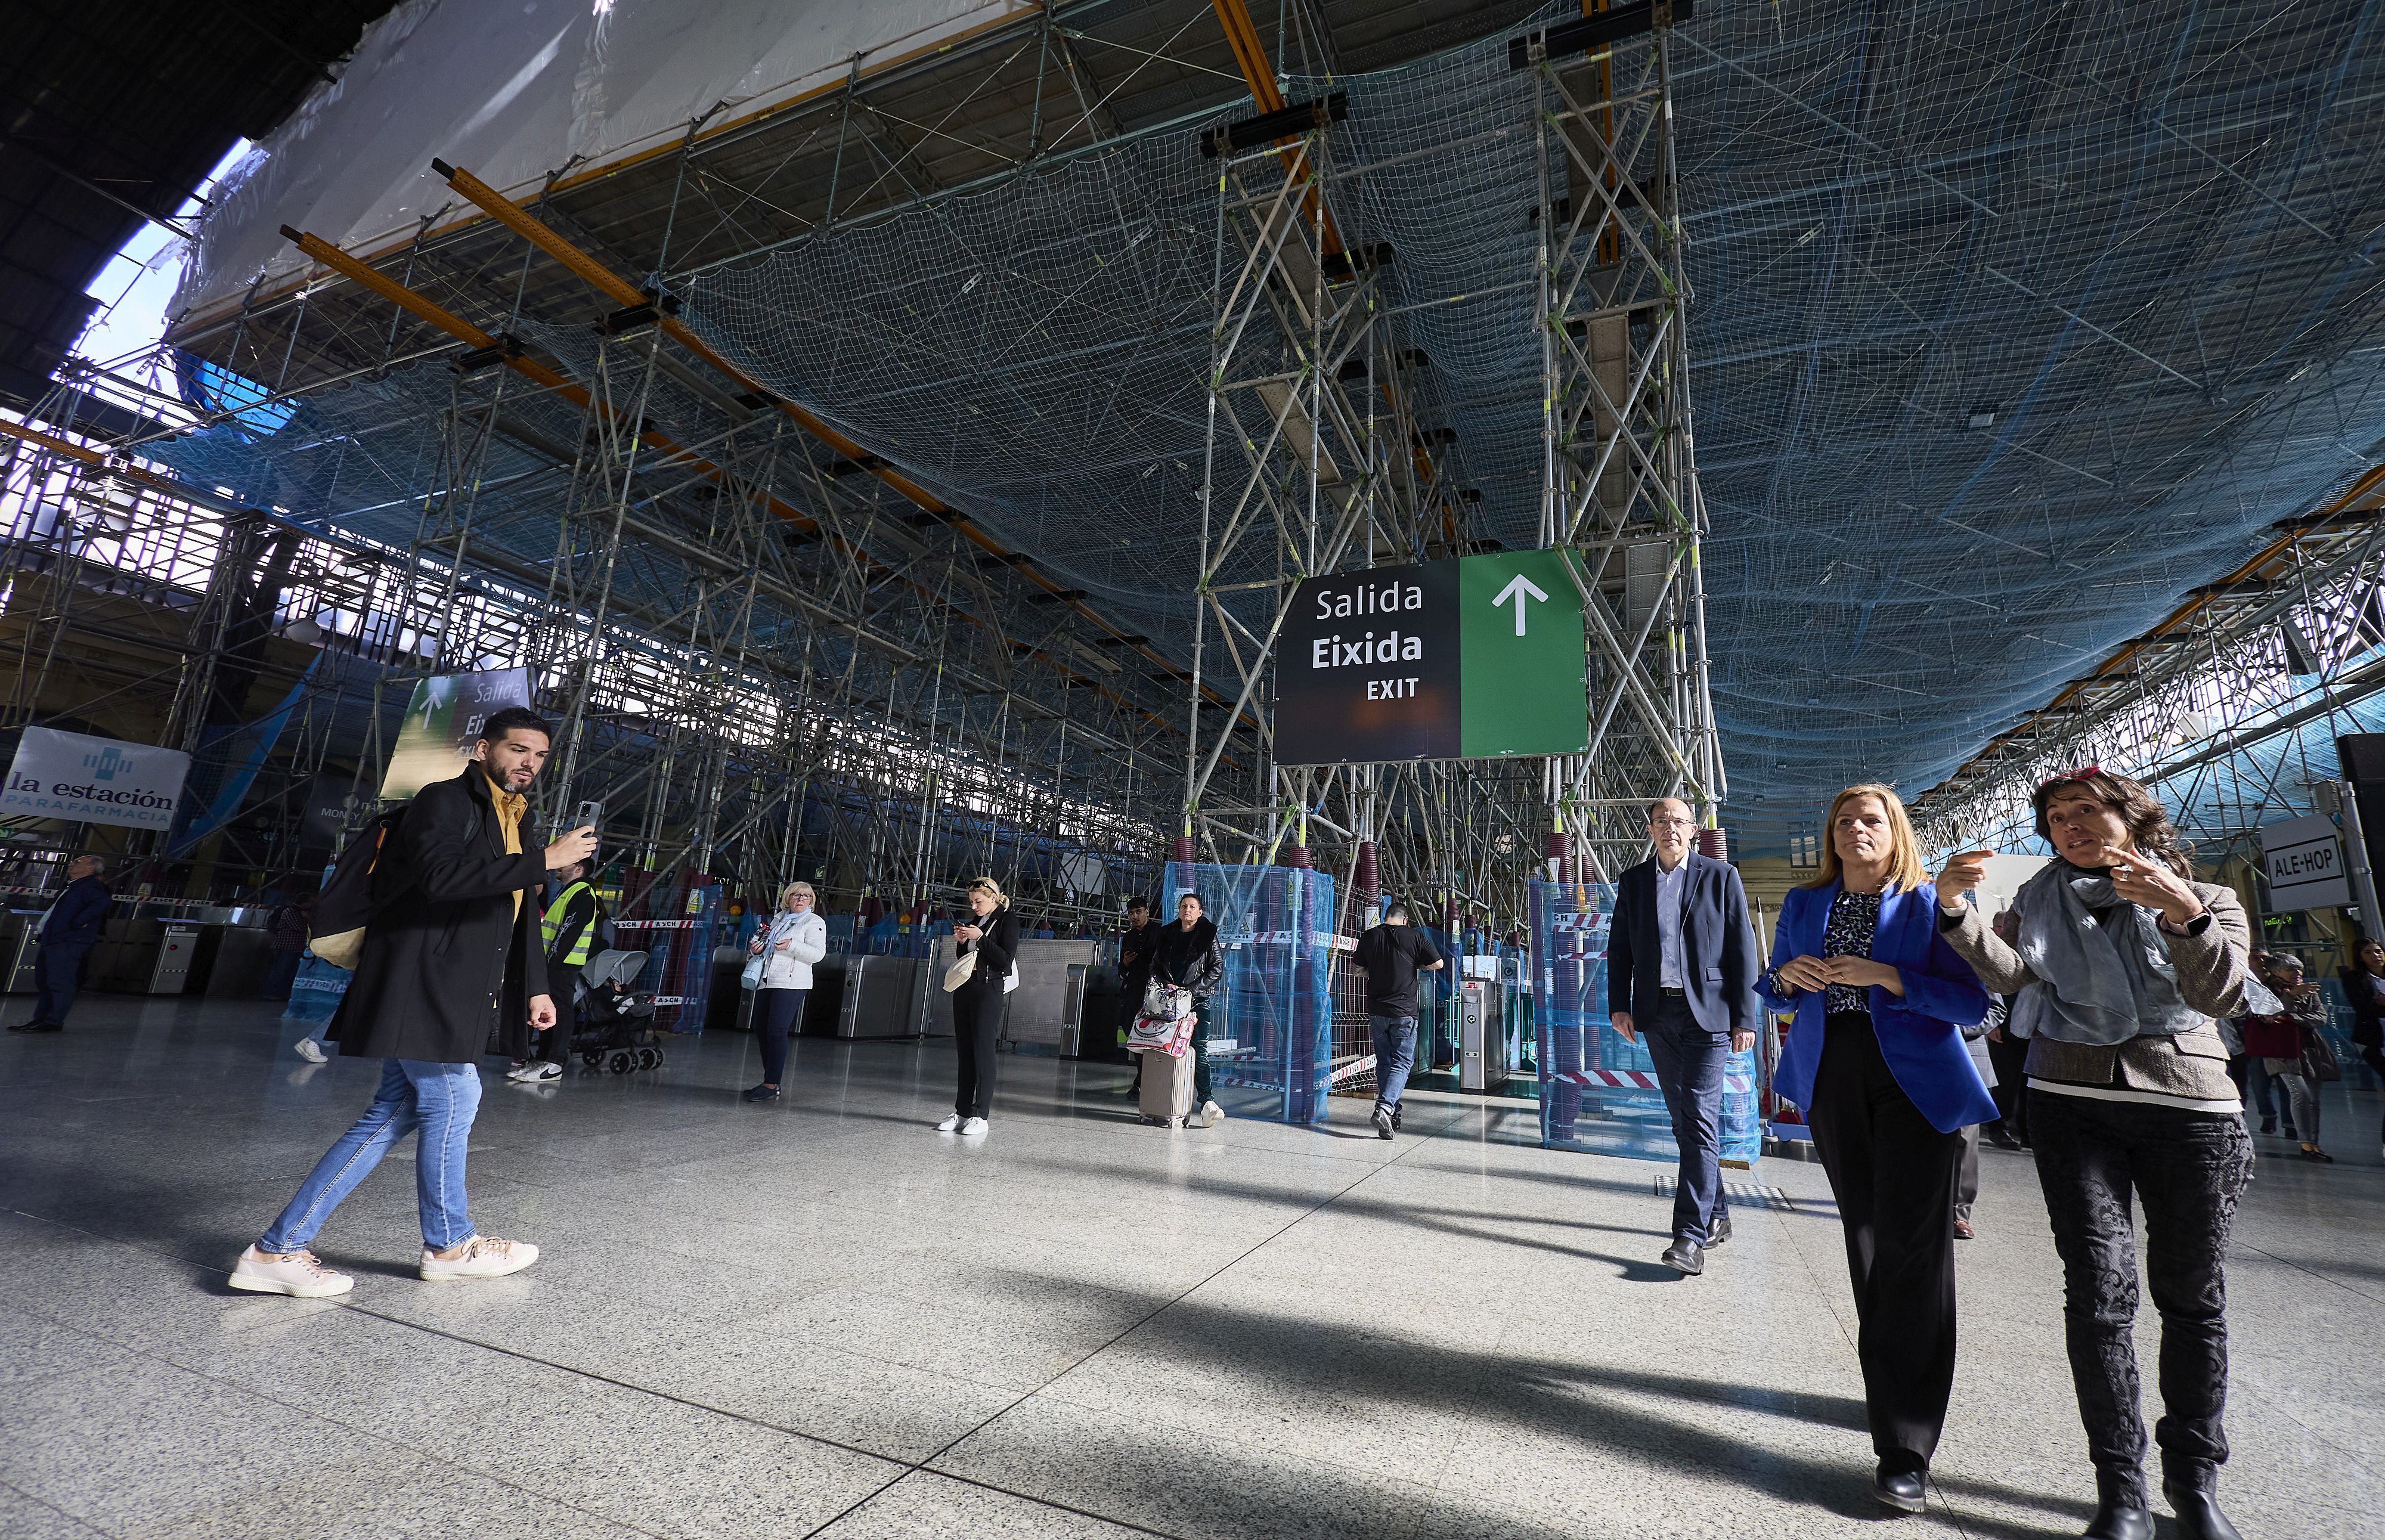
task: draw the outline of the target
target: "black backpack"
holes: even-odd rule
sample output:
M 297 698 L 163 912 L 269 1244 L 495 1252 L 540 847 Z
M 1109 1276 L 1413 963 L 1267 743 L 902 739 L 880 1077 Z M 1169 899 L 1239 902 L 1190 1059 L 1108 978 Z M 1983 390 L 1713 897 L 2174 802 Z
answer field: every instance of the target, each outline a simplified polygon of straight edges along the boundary
M 308 940 L 316 956 L 336 967 L 353 970 L 360 957 L 367 927 L 383 905 L 376 902 L 374 874 L 381 856 L 401 824 L 406 807 L 403 805 L 376 816 L 339 853 L 331 874 L 318 894 Z

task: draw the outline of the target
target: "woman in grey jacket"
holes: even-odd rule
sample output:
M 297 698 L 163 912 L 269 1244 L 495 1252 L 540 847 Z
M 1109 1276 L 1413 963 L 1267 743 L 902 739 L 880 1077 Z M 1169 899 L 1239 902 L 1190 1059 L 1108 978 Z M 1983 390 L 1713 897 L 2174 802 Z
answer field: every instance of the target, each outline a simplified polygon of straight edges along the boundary
M 2215 1498 L 2218 1468 L 2229 1453 L 2223 1425 L 2227 1371 L 2224 1260 L 2232 1217 L 2251 1172 L 2252 1152 L 2216 1019 L 2240 1015 L 2267 993 L 2249 975 L 2250 931 L 2241 905 L 2228 888 L 2191 881 L 2188 854 L 2158 803 L 2140 783 L 2087 765 L 2043 783 L 2034 796 L 2036 829 L 2058 858 L 2017 890 L 2017 942 L 2001 940 L 1961 895 L 1982 881 L 1988 851 L 1957 853 L 1938 877 L 1942 932 L 1990 990 L 2013 995 L 2006 1032 L 2027 1039 L 2029 1120 L 2041 1182 L 2065 1272 L 2067 1346 L 2100 1494 L 2086 1540 L 2151 1540 L 2142 1466 L 2145 1442 L 2131 1330 L 2139 1295 L 2130 1192 L 2144 1203 L 2152 1294 L 2163 1324 L 2160 1379 L 2166 1409 L 2156 1427 L 2166 1494 L 2185 1540 L 2238 1540 Z

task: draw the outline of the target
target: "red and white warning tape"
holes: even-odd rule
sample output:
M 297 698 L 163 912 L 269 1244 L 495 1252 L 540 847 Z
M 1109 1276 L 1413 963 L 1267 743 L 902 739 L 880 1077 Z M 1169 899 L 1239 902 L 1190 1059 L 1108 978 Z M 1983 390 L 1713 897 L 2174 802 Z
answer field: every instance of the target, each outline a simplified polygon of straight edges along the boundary
M 1594 1070 L 1555 1072 L 1551 1078 L 1590 1086 L 1649 1089 L 1661 1089 L 1656 1077 L 1651 1072 Z

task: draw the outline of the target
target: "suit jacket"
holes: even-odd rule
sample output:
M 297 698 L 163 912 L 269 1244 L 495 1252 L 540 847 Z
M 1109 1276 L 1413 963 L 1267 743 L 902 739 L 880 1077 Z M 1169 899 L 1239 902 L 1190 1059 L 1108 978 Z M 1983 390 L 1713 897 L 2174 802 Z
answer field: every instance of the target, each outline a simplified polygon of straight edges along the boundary
M 1692 850 L 1687 855 L 1681 930 L 1684 989 L 1694 1020 L 1710 1033 L 1758 1028 L 1760 1017 L 1755 992 L 1757 945 L 1742 882 L 1735 868 Z M 1625 870 L 1618 883 L 1607 948 L 1607 1008 L 1629 1011 L 1642 1023 L 1653 1020 L 1662 997 L 1661 958 L 1655 898 L 1657 864 L 1653 858 Z
M 1990 1000 L 1976 973 L 1938 931 L 1935 884 L 1924 883 L 1908 891 L 1884 893 L 1869 956 L 1897 970 L 1906 991 L 1902 998 L 1877 985 L 1869 989 L 1873 1025 L 1885 1060 L 1898 1085 L 1933 1127 L 1945 1133 L 2000 1116 L 1960 1030 L 1983 1019 Z M 1792 889 L 1782 904 L 1769 968 L 1763 980 L 1764 999 L 1775 1011 L 1794 1012 L 1794 1022 L 1774 1072 L 1777 1094 L 1800 1108 L 1809 1109 L 1824 1043 L 1827 991 L 1783 993 L 1776 970 L 1799 956 L 1825 957 L 1824 941 L 1829 908 L 1842 885 L 1835 882 L 1826 888 Z
M 469 1064 L 490 1051 L 493 1034 L 503 1051 L 528 1052 L 528 1000 L 549 993 L 541 927 L 541 894 L 545 879 L 543 845 L 526 814 L 520 832 L 523 854 L 507 855 L 484 770 L 475 762 L 456 778 L 428 784 L 412 799 L 372 875 L 375 908 L 351 983 L 334 1018 L 343 1055 Z

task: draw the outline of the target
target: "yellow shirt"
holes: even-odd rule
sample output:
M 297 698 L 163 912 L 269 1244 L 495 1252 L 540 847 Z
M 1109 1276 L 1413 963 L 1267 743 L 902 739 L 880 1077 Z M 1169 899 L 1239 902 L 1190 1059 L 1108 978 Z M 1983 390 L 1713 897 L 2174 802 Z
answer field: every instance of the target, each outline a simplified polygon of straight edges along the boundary
M 493 807 L 497 814 L 506 852 L 511 856 L 524 853 L 520 838 L 520 825 L 527 809 L 527 798 L 506 790 L 493 778 L 489 778 Z M 515 916 L 518 920 L 521 911 L 522 893 L 518 887 L 513 892 Z

